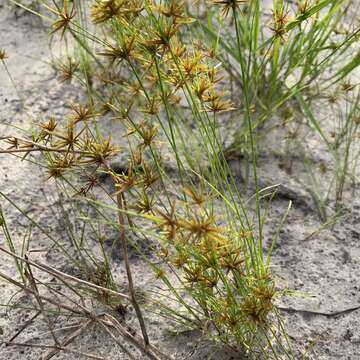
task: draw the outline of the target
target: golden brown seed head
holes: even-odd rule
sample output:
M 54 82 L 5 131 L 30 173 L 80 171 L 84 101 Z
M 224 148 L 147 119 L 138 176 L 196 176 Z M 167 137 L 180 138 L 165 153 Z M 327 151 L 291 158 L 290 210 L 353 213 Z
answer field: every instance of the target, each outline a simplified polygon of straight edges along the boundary
M 6 59 L 7 57 L 8 59 L 8 57 L 4 49 L 0 49 L 0 60 L 2 61 Z
M 238 10 L 241 7 L 239 6 L 247 2 L 247 0 L 214 0 L 211 2 L 215 5 L 223 6 L 222 7 L 221 16 L 227 17 L 231 9 L 234 12 Z
M 61 10 L 54 10 L 53 12 L 58 16 L 58 20 L 55 21 L 52 25 L 53 31 L 52 29 L 51 33 L 54 33 L 62 29 L 61 33 L 61 37 L 62 39 L 65 33 L 69 28 L 72 20 L 75 16 L 75 8 L 73 5 L 70 11 L 69 8 L 69 0 L 64 0 L 63 7 Z

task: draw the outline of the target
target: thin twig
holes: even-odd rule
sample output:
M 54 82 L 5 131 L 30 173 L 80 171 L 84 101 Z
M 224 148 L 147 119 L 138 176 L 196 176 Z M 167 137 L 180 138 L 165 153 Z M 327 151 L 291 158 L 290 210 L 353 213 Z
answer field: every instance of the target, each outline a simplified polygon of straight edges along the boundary
M 52 345 L 40 344 L 18 343 L 10 343 L 2 342 L 2 343 L 7 345 L 8 346 L 32 347 L 46 349 L 57 349 L 57 350 L 66 352 L 74 354 L 79 356 L 83 356 L 89 358 L 97 360 L 109 360 L 111 359 L 107 357 L 103 357 L 95 354 L 81 352 L 77 350 L 68 349 L 68 348 L 61 346 Z
M 39 152 L 43 151 L 52 152 L 65 153 L 69 153 L 69 149 L 60 149 L 44 147 L 36 147 L 38 148 L 26 149 L 0 149 L 0 154 L 7 154 L 22 153 Z M 76 150 L 71 150 L 71 153 L 82 154 L 89 154 L 89 152 L 78 151 Z
M 86 321 L 81 327 L 77 329 L 72 333 L 62 342 L 60 346 L 63 347 L 64 347 L 71 343 L 72 342 L 79 336 L 93 323 L 93 319 L 89 319 L 91 320 Z M 45 360 L 49 360 L 58 353 L 58 352 L 62 350 L 60 349 L 55 348 L 46 355 L 45 356 L 43 359 Z
M 64 149 L 62 149 L 46 146 L 30 140 L 18 137 L 10 136 L 8 137 L 1 137 L 0 140 L 10 140 L 12 139 L 26 143 L 35 147 L 36 148 L 24 148 L 26 149 L 13 148 L 2 150 L 0 150 L 0 153 L 12 153 L 23 152 L 40 151 L 59 152 L 83 154 L 91 154 L 91 152 L 85 151 L 81 151 L 72 149 L 69 152 L 70 148 Z
M 42 300 L 39 295 L 40 295 L 39 291 L 37 287 L 35 278 L 32 272 L 30 265 L 27 263 L 25 274 L 33 291 L 33 294 L 38 304 L 43 317 L 48 327 L 54 341 L 57 346 L 59 345 L 59 342 L 55 335 L 53 331 L 53 324 L 52 322 L 47 315 L 45 310 L 43 301 Z M 27 260 L 27 255 L 25 255 L 25 259 Z
M 36 267 L 41 270 L 49 273 L 58 278 L 63 277 L 76 282 L 87 286 L 110 294 L 115 295 L 126 300 L 131 301 L 130 297 L 124 294 L 118 292 L 86 281 L 81 279 L 77 278 L 41 263 L 32 261 L 29 259 L 25 259 L 21 257 L 16 254 L 9 251 L 0 246 L 0 251 L 1 251 L 17 259 L 25 262 Z
M 293 313 L 295 312 L 309 314 L 314 315 L 318 315 L 328 317 L 337 317 L 341 315 L 349 313 L 360 309 L 360 306 L 356 306 L 350 307 L 345 309 L 332 312 L 325 312 L 306 310 L 302 309 L 298 309 L 290 307 L 287 307 L 277 306 L 277 309 L 288 312 Z
M 123 200 L 123 196 L 120 192 L 117 195 L 117 205 L 119 209 L 118 216 L 120 227 L 120 239 L 122 247 L 127 276 L 130 294 L 132 300 L 132 304 L 135 310 L 140 326 L 145 344 L 145 345 L 149 345 L 149 340 L 146 329 L 145 323 L 139 306 L 136 299 L 135 293 L 131 271 L 128 253 L 128 248 L 126 239 L 125 228 L 125 223 L 124 216 L 122 212 L 124 208 Z
M 9 342 L 11 342 L 17 338 L 32 322 L 41 314 L 41 310 L 38 310 L 34 316 L 32 317 L 27 321 L 25 323 L 8 341 Z
M 54 328 L 54 332 L 64 332 L 72 330 L 74 331 L 80 328 L 81 327 L 81 323 L 79 323 L 77 324 L 72 325 L 56 328 Z M 48 332 L 45 332 L 37 334 L 36 338 L 42 338 L 48 335 Z
M 43 295 L 37 294 L 35 292 L 35 291 L 29 288 L 21 283 L 17 281 L 5 274 L 1 272 L 0 273 L 0 277 L 4 279 L 10 283 L 20 288 L 26 292 L 28 292 L 34 295 L 36 295 L 35 294 L 39 296 L 39 298 L 52 304 L 58 307 L 73 313 L 80 315 L 90 314 L 91 312 L 89 311 L 84 313 L 71 307 L 64 304 L 58 302 L 50 298 Z
M 62 303 L 58 302 L 51 298 L 42 295 L 38 293 L 35 294 L 35 290 L 32 289 L 17 281 L 3 273 L 0 272 L 0 277 L 4 279 L 27 292 L 37 296 L 41 300 L 45 301 L 72 313 L 85 316 L 90 320 L 98 322 L 98 321 L 102 321 L 104 325 L 111 327 L 116 329 L 122 337 L 129 341 L 152 360 L 159 360 L 162 358 L 168 360 L 173 360 L 173 359 L 156 348 L 149 344 L 148 345 L 144 344 L 143 340 L 135 335 L 132 334 L 136 333 L 132 329 L 128 330 L 123 327 L 114 317 L 106 313 L 100 314 L 96 314 L 80 304 L 77 304 L 82 311 L 76 309 Z M 75 353 L 74 352 L 60 345 L 56 346 L 40 345 L 17 343 L 12 342 L 7 344 L 11 345 L 26 346 L 32 346 L 62 350 Z M 96 359 L 106 359 L 92 354 L 84 354 L 79 352 L 78 354 Z M 158 354 L 162 357 L 160 358 L 155 354 Z M 99 318 L 103 316 L 105 320 Z
M 100 325 L 110 336 L 119 346 L 132 360 L 136 360 L 136 359 L 124 346 L 115 336 L 101 320 L 97 319 L 97 321 Z
M 135 335 L 134 335 L 122 326 L 119 321 L 109 314 L 103 314 L 104 319 L 103 321 L 105 325 L 115 328 L 122 336 L 128 340 L 138 348 L 152 360 L 159 360 L 162 358 L 168 360 L 173 360 L 173 358 L 168 355 L 163 353 L 152 345 L 144 345 L 141 338 Z M 155 354 L 159 354 L 160 358 Z

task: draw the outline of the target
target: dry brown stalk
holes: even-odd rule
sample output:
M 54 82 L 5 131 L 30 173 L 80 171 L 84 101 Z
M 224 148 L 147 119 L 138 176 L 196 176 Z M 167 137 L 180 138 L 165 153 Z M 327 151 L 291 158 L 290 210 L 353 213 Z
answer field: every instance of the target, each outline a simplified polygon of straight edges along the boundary
M 79 336 L 93 323 L 93 319 L 89 319 L 91 320 L 86 321 L 81 327 L 77 329 L 64 340 L 60 345 L 61 347 L 65 347 L 66 346 L 72 342 Z M 58 353 L 58 352 L 62 350 L 58 348 L 55 348 L 46 355 L 43 359 L 45 360 L 49 360 Z
M 122 211 L 124 208 L 123 197 L 123 193 L 117 193 L 117 204 L 119 211 L 118 216 L 120 227 L 120 239 L 123 252 L 124 259 L 126 270 L 129 288 L 130 293 L 131 297 L 131 301 L 136 313 L 139 322 L 143 337 L 145 345 L 148 346 L 149 344 L 149 340 L 146 329 L 145 323 L 139 306 L 136 299 L 131 270 L 128 253 L 128 249 L 127 244 L 125 230 L 125 220 Z
M 116 337 L 103 322 L 98 320 L 98 323 L 108 334 L 119 346 L 122 350 L 123 351 L 129 356 L 131 360 L 136 360 L 136 359 L 129 351 L 129 350 L 124 347 L 124 346 Z
M 54 341 L 57 346 L 60 345 L 58 340 L 55 335 L 53 331 L 53 323 L 49 318 L 46 313 L 42 299 L 38 296 L 40 295 L 36 282 L 36 281 L 30 266 L 27 262 L 26 266 L 25 275 L 27 277 L 29 284 L 30 287 L 33 291 L 33 296 L 35 297 L 36 301 L 37 302 L 43 317 L 48 327 Z M 27 255 L 25 255 L 25 259 L 27 260 Z M 27 290 L 24 291 L 27 292 Z
M 23 325 L 8 341 L 9 343 L 16 339 L 35 319 L 41 314 L 41 310 L 37 311 L 35 315 L 31 317 L 28 321 L 26 321 Z
M 68 153 L 70 149 L 59 148 L 49 147 L 30 140 L 18 137 L 10 136 L 12 137 L 1 137 L 0 140 L 10 140 L 10 139 L 22 142 L 22 143 L 29 144 L 29 146 L 33 146 L 36 148 L 25 148 L 21 149 L 13 148 L 8 149 L 0 150 L 0 153 L 7 153 L 12 154 L 10 153 L 29 152 L 40 151 L 57 152 Z M 80 151 L 72 149 L 70 153 L 83 154 L 90 154 L 90 152 L 84 151 Z
M 131 343 L 145 355 L 153 360 L 162 360 L 160 359 L 172 360 L 173 359 L 151 345 L 145 343 L 140 337 L 136 336 L 133 329 L 126 328 L 119 323 L 114 317 L 106 313 L 97 314 L 90 310 L 80 303 L 76 303 L 79 309 L 70 306 L 46 296 L 40 294 L 37 286 L 27 286 L 0 272 L 0 277 L 23 290 L 27 293 L 35 296 L 41 306 L 36 317 L 45 311 L 42 305 L 46 302 L 56 306 L 59 309 L 63 309 L 75 314 L 81 315 L 88 319 L 80 328 L 78 328 L 61 344 L 50 345 L 42 344 L 17 343 L 10 341 L 5 343 L 13 346 L 24 346 L 53 349 L 50 353 L 46 355 L 45 359 L 50 360 L 58 351 L 64 351 L 94 359 L 103 360 L 107 358 L 92 354 L 84 353 L 75 350 L 69 349 L 65 347 L 83 332 L 93 322 L 99 323 L 105 329 L 107 333 L 112 334 L 109 327 L 114 329 L 125 339 Z M 53 275 L 58 278 L 65 277 L 72 280 L 80 282 L 85 285 L 101 289 L 110 290 L 73 277 L 51 268 L 45 265 L 34 262 L 26 258 L 21 257 L 7 250 L 0 247 L 1 251 L 25 263 L 29 267 L 31 264 L 41 270 Z M 111 336 L 122 349 L 131 359 L 135 359 L 129 352 L 118 340 L 115 336 Z M 128 300 L 131 299 L 127 296 L 111 290 L 112 293 L 124 297 Z M 36 282 L 33 274 L 29 282 Z M 130 283 L 134 292 L 132 279 L 131 277 Z M 53 333 L 51 327 L 49 332 Z M 63 297 L 68 298 L 65 294 Z M 27 324 L 22 327 L 26 328 Z M 11 339 L 13 340 L 18 334 Z
M 77 278 L 41 263 L 32 261 L 30 259 L 26 259 L 15 254 L 7 250 L 0 246 L 0 251 L 1 251 L 19 260 L 27 263 L 58 278 L 58 279 L 65 278 L 87 286 L 94 289 L 114 295 L 126 300 L 131 301 L 130 297 L 126 295 L 110 289 L 105 288 L 101 286 Z
M 121 323 L 110 314 L 104 314 L 102 322 L 106 325 L 116 329 L 122 336 L 128 340 L 138 348 L 152 360 L 158 360 L 162 359 L 169 360 L 175 360 L 170 356 L 163 353 L 159 350 L 150 344 L 146 346 L 143 343 L 140 337 L 134 335 L 120 324 Z
M 47 349 L 55 349 L 59 351 L 62 351 L 74 354 L 79 356 L 83 356 L 91 359 L 100 360 L 110 360 L 110 358 L 101 356 L 94 354 L 89 353 L 81 352 L 77 350 L 69 349 L 65 347 L 61 346 L 54 345 L 40 344 L 30 344 L 25 342 L 25 343 L 17 343 L 12 342 L 14 343 L 6 343 L 7 346 L 14 346 L 29 347 Z
M 79 315 L 89 315 L 92 313 L 89 311 L 85 312 L 85 313 L 79 310 L 77 310 L 65 304 L 60 303 L 46 296 L 38 294 L 36 294 L 39 298 L 40 299 L 50 303 L 51 304 L 55 305 L 57 307 Z M 24 285 L 18 281 L 17 281 L 5 274 L 1 272 L 0 273 L 0 277 L 12 284 L 33 295 L 35 295 L 35 291 Z

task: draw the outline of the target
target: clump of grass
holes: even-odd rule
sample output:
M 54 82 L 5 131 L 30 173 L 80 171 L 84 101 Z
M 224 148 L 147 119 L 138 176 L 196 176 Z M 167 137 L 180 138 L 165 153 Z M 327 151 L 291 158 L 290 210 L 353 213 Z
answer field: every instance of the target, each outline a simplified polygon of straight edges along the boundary
M 327 203 L 332 199 L 331 195 L 333 191 L 336 195 L 333 197 L 335 213 L 341 213 L 344 188 L 348 183 L 353 182 L 355 169 L 356 169 L 358 160 L 358 152 L 356 146 L 356 139 L 358 131 L 358 117 L 359 91 L 356 85 L 350 87 L 349 83 L 342 83 L 337 86 L 338 94 L 338 99 L 327 98 L 331 108 L 337 115 L 337 121 L 330 127 L 326 125 L 318 114 L 314 110 L 314 105 L 301 102 L 301 108 L 309 122 L 313 124 L 316 134 L 321 140 L 331 157 L 332 162 L 328 167 L 315 165 L 307 162 L 307 167 L 309 176 L 314 184 L 313 188 L 315 200 L 321 217 L 323 221 L 327 221 L 327 212 L 326 214 Z M 326 191 L 320 189 L 318 182 L 319 177 L 329 175 L 329 184 Z M 301 144 L 297 145 L 301 148 Z
M 198 306 L 192 310 L 200 328 L 204 327 L 204 318 L 209 325 L 204 331 L 233 347 L 240 344 L 250 352 L 256 350 L 265 353 L 266 341 L 260 337 L 266 337 L 269 326 L 269 316 L 274 310 L 274 299 L 278 294 L 268 268 L 264 264 L 254 248 L 252 253 L 249 248 L 254 241 L 252 232 L 239 232 L 234 229 L 217 224 L 217 216 L 207 204 L 209 200 L 201 194 L 186 190 L 190 199 L 177 209 L 173 208 L 170 216 L 160 211 L 157 217 L 158 225 L 165 236 L 159 254 L 164 260 L 170 269 L 175 269 L 180 275 L 181 288 L 188 293 Z M 167 275 L 163 268 L 155 268 L 157 276 L 161 279 Z M 173 295 L 180 297 L 179 291 L 172 287 Z
M 73 205 L 78 200 L 90 206 L 101 218 L 101 225 L 115 228 L 119 235 L 116 245 L 122 248 L 130 295 L 124 297 L 135 309 L 143 337 L 135 343 L 151 358 L 155 358 L 147 333 L 146 324 L 134 287 L 128 250 L 132 234 L 152 246 L 152 256 L 139 252 L 162 285 L 162 312 L 184 325 L 200 329 L 208 336 L 233 348 L 241 349 L 254 358 L 295 358 L 273 301 L 283 294 L 276 287 L 270 271 L 271 248 L 265 257 L 263 228 L 266 217 L 257 171 L 258 135 L 262 129 L 267 129 L 272 114 L 295 102 L 309 120 L 309 125 L 322 136 L 322 132 L 305 99 L 315 88 L 317 97 L 328 84 L 325 79 L 337 84 L 358 65 L 352 61 L 329 77 L 328 70 L 353 44 L 358 30 L 346 33 L 334 45 L 332 36 L 346 13 L 346 1 L 302 1 L 292 10 L 282 1 L 274 1 L 272 15 L 264 14 L 261 1 L 214 1 L 193 7 L 189 2 L 124 0 L 95 0 L 88 9 L 83 2 L 38 0 L 53 19 L 51 36 L 58 36 L 68 50 L 64 59 L 53 62 L 61 81 L 78 81 L 85 88 L 87 103 L 72 104 L 69 115 L 60 121 L 53 118 L 39 121 L 28 137 L 11 136 L 1 139 L 10 146 L 0 152 L 15 155 L 19 154 L 46 167 L 48 181 L 53 180 Z M 241 196 L 227 161 L 223 120 L 227 112 L 239 122 L 234 145 L 246 153 L 255 183 L 255 194 L 247 201 Z M 117 293 L 108 259 L 101 240 L 104 236 L 100 226 L 96 232 L 102 260 L 98 259 L 83 246 L 83 239 L 72 238 L 72 263 L 86 273 L 86 268 L 75 257 L 80 257 L 84 264 L 91 263 L 98 276 L 90 277 L 86 285 L 94 289 L 94 282 L 104 292 Z M 340 159 L 339 152 L 334 152 L 342 175 L 337 176 L 337 199 L 341 198 L 349 156 Z M 351 120 L 344 125 L 346 154 L 349 154 L 357 122 Z M 22 265 L 31 263 L 9 243 L 10 255 L 15 258 L 22 275 Z M 119 132 L 104 131 L 102 123 L 109 116 L 119 124 Z M 91 229 L 96 229 L 93 217 L 74 205 L 77 213 Z M 101 185 L 100 176 L 111 178 L 113 192 Z M 116 171 L 112 161 L 122 155 L 121 171 Z M 101 326 L 114 326 L 107 317 Z M 24 290 L 29 288 L 20 282 L 12 282 Z M 90 311 L 80 308 L 90 322 Z M 41 299 L 37 288 L 29 292 Z M 170 299 L 178 308 L 168 305 L 165 299 Z M 254 199 L 255 213 L 248 207 Z M 55 246 L 68 253 L 59 242 Z M 355 120 L 355 110 L 348 117 Z

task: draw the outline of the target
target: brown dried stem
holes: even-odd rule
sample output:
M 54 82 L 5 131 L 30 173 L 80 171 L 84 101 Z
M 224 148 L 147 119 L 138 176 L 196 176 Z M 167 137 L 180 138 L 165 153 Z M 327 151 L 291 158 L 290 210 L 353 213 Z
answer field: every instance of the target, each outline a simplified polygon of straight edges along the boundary
M 12 342 L 14 343 L 6 343 L 7 346 L 14 346 L 29 347 L 47 349 L 52 349 L 60 351 L 62 351 L 74 354 L 79 356 L 83 356 L 91 359 L 100 360 L 110 360 L 107 356 L 105 359 L 105 357 L 94 354 L 81 352 L 76 350 L 65 348 L 67 347 L 61 346 L 42 344 L 38 344 L 20 343 L 15 342 L 17 343 Z
M 139 322 L 143 337 L 145 345 L 147 346 L 150 344 L 146 329 L 145 323 L 139 306 L 136 299 L 131 270 L 128 253 L 128 249 L 125 231 L 125 221 L 124 216 L 122 212 L 124 208 L 123 195 L 122 193 L 117 193 L 117 204 L 119 211 L 118 216 L 120 227 L 120 240 L 123 252 L 128 282 L 131 297 L 131 301 L 136 313 Z
M 81 327 L 77 329 L 72 333 L 58 346 L 63 347 L 64 347 L 71 343 L 72 342 L 79 336 L 93 323 L 93 319 L 90 319 L 84 323 Z M 45 360 L 49 360 L 54 356 L 60 351 L 61 351 L 61 348 L 55 348 L 46 355 L 43 359 Z
M 71 280 L 91 288 L 105 292 L 109 294 L 115 295 L 123 299 L 130 301 L 130 297 L 124 294 L 118 292 L 89 282 L 75 277 L 65 273 L 41 263 L 32 261 L 30 259 L 26 259 L 15 254 L 7 250 L 0 246 L 0 251 L 5 253 L 17 259 L 36 267 L 41 270 L 46 272 L 54 276 L 59 279 L 64 278 Z

